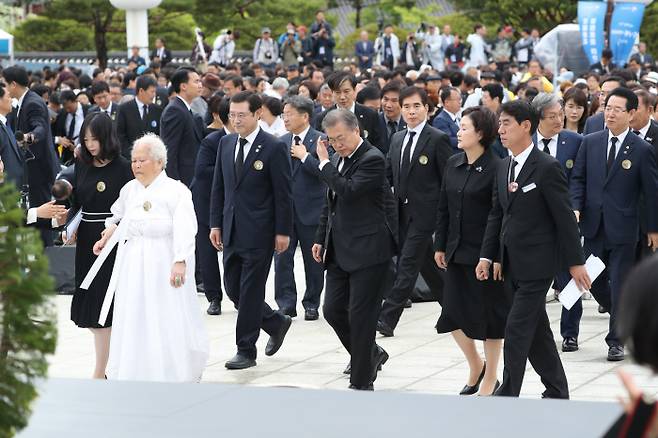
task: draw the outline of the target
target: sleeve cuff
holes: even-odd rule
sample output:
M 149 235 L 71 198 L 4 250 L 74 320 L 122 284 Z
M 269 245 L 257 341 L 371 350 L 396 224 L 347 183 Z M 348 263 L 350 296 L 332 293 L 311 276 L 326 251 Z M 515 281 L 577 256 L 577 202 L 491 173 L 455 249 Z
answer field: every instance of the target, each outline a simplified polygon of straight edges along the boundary
M 56 218 L 52 218 L 51 221 L 51 227 L 54 228 L 58 228 L 60 226 L 59 223 L 58 223 Z
M 35 223 L 37 220 L 37 209 L 35 208 L 30 208 L 29 210 L 28 208 L 27 219 L 26 221 L 28 225 L 31 224 Z
M 492 264 L 492 260 L 487 258 L 480 258 L 479 261 L 486 261 L 490 264 Z
M 319 170 L 322 171 L 325 165 L 327 165 L 330 161 L 327 159 L 320 161 L 318 168 L 319 166 Z
M 305 163 L 305 162 L 309 155 L 308 151 L 300 161 L 303 163 Z

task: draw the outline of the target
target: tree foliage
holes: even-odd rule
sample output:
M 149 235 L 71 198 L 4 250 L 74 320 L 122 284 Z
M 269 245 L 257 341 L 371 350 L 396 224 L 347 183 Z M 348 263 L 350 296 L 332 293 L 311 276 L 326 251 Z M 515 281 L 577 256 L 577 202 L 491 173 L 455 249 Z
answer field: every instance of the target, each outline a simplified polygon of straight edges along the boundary
M 640 35 L 641 40 L 647 43 L 648 52 L 654 55 L 658 54 L 658 2 L 654 2 L 647 6 L 643 20 Z
M 19 196 L 13 184 L 5 183 L 0 185 L 0 275 L 0 437 L 10 437 L 27 425 L 31 404 L 37 395 L 35 381 L 46 376 L 48 364 L 45 355 L 54 353 L 56 342 L 56 319 L 49 298 L 54 284 L 48 274 L 47 261 L 40 238 L 36 229 L 24 227 L 24 213 L 19 207 Z
M 91 50 L 94 46 L 93 33 L 90 28 L 80 26 L 78 22 L 69 19 L 57 20 L 45 17 L 38 17 L 23 21 L 20 25 L 13 29 L 13 34 L 15 38 L 15 49 L 18 51 L 61 51 L 63 47 L 68 50 L 75 51 Z

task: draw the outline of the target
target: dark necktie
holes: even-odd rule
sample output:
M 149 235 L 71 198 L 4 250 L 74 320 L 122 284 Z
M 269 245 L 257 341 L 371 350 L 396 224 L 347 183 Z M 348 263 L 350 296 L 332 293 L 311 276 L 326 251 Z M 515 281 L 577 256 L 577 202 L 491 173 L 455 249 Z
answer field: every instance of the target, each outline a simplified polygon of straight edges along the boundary
M 347 170 L 350 160 L 350 158 L 348 157 L 344 157 L 342 158 L 341 159 L 341 163 L 339 163 L 339 173 L 342 175 L 344 175 Z M 342 166 L 341 164 L 342 162 Z
M 397 123 L 393 121 L 389 121 L 387 122 L 389 134 L 389 140 L 396 131 L 397 133 Z
M 543 138 L 542 141 L 544 144 L 543 152 L 544 152 L 550 155 L 550 152 L 549 145 L 552 139 L 548 138 Z
M 636 135 L 641 136 L 641 132 L 638 130 L 633 130 L 633 133 Z
M 71 119 L 69 127 L 67 134 L 67 138 L 72 141 L 74 138 L 76 119 L 76 115 L 74 112 L 71 116 Z
M 618 140 L 618 138 L 616 137 L 612 137 L 610 141 L 611 141 L 611 145 L 610 149 L 608 153 L 607 162 L 607 172 L 609 173 L 610 170 L 615 160 L 616 152 L 616 144 Z
M 148 105 L 144 104 L 143 107 L 143 115 L 142 119 L 145 121 L 148 115 Z
M 239 179 L 241 175 L 244 164 L 244 147 L 249 141 L 245 138 L 239 138 L 238 151 L 235 163 L 235 170 L 236 178 Z
M 301 137 L 296 135 L 295 135 L 293 139 L 294 140 L 294 144 L 296 145 L 300 145 L 301 143 Z
M 413 142 L 414 137 L 417 133 L 413 131 L 409 131 L 409 138 L 406 145 L 402 155 L 401 167 L 400 182 L 400 193 L 401 197 L 406 198 L 407 186 L 407 178 L 410 167 L 411 159 L 411 150 Z
M 517 164 L 518 164 L 516 160 L 512 159 L 511 162 L 510 167 L 509 180 L 509 184 L 513 183 L 514 182 L 516 178 L 515 173 L 515 168 Z

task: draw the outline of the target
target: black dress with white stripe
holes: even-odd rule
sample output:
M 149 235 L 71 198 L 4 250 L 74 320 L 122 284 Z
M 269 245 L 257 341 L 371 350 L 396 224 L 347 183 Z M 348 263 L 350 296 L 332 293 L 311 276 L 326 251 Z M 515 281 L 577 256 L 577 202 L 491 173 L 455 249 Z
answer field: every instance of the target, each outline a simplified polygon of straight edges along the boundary
M 83 290 L 79 287 L 97 257 L 93 253 L 93 246 L 100 238 L 105 227 L 104 222 L 107 217 L 111 216 L 110 207 L 118 199 L 121 188 L 129 181 L 134 178 L 128 160 L 122 157 L 117 157 L 105 166 L 99 167 L 87 164 L 80 159 L 76 161 L 74 183 L 74 199 L 71 211 L 83 210 L 82 220 L 78 229 L 77 236 L 75 266 L 75 275 L 76 287 L 71 306 L 71 319 L 78 327 L 93 328 L 110 327 L 112 323 L 112 308 L 104 326 L 98 324 L 99 314 L 112 272 L 116 250 L 110 255 L 91 284 L 88 290 Z

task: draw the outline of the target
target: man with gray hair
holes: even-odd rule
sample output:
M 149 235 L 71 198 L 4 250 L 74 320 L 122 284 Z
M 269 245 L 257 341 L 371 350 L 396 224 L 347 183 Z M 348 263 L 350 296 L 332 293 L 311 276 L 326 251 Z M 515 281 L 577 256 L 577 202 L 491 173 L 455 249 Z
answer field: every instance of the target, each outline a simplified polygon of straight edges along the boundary
M 323 311 L 326 320 L 332 327 L 351 356 L 350 388 L 358 390 L 372 390 L 377 371 L 388 358 L 388 354 L 375 343 L 375 331 L 383 294 L 390 281 L 389 271 L 394 250 L 396 230 L 386 214 L 393 195 L 387 187 L 385 158 L 377 148 L 361 138 L 358 119 L 350 110 L 338 108 L 327 113 L 322 124 L 329 140 L 319 139 L 316 147 L 319 163 L 320 177 L 329 187 L 312 250 L 314 259 L 319 263 L 324 263 L 327 270 L 326 289 Z M 330 159 L 328 149 L 329 143 L 336 152 Z
M 533 137 L 534 144 L 541 150 L 557 159 L 560 163 L 567 177 L 567 182 L 570 182 L 571 173 L 582 141 L 582 136 L 574 132 L 564 129 L 564 119 L 563 102 L 557 94 L 541 92 L 535 97 L 531 104 L 540 116 L 539 126 L 536 133 Z M 582 305 L 579 300 L 569 311 L 563 307 L 560 328 L 563 339 L 562 346 L 562 352 L 572 352 L 578 350 L 578 341 L 579 323 L 582 312 Z M 567 270 L 561 270 L 554 280 L 553 287 L 557 293 L 564 288 L 571 278 Z
M 285 101 L 282 116 L 286 129 L 290 132 L 279 138 L 288 146 L 292 160 L 293 227 L 288 249 L 280 254 L 275 255 L 275 299 L 279 307 L 279 311 L 292 317 L 296 316 L 297 290 L 294 274 L 294 257 L 298 242 L 303 256 L 306 288 L 302 302 L 305 310 L 305 320 L 317 320 L 319 316 L 318 312 L 324 280 L 324 268 L 314 261 L 311 251 L 320 216 L 325 199 L 326 187 L 320 176 L 319 164 L 316 146 L 318 139 L 325 135 L 309 126 L 314 112 L 314 104 L 309 98 L 297 95 L 290 97 Z

